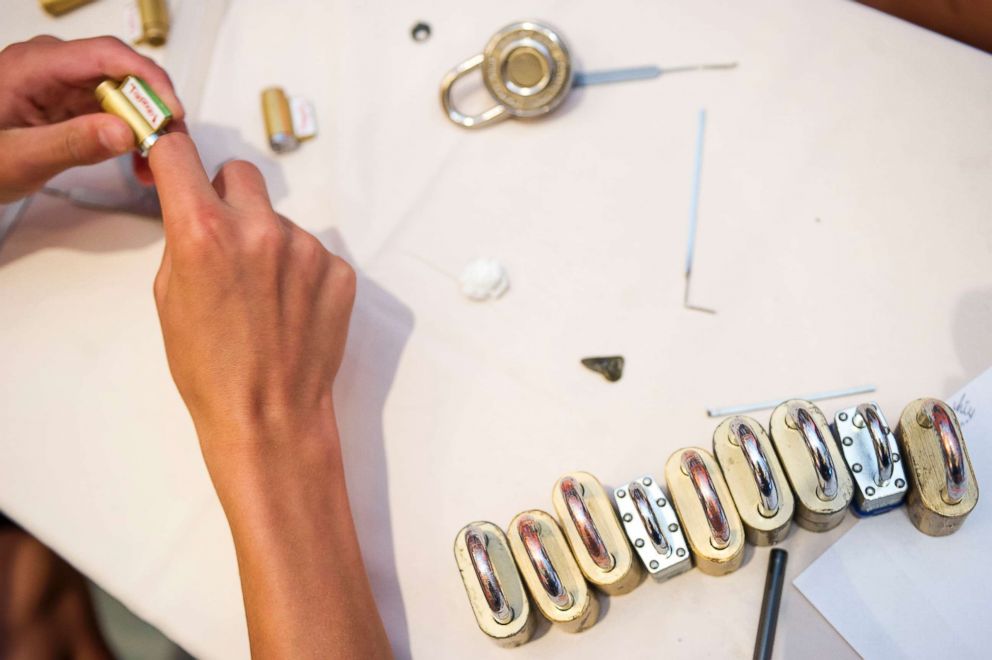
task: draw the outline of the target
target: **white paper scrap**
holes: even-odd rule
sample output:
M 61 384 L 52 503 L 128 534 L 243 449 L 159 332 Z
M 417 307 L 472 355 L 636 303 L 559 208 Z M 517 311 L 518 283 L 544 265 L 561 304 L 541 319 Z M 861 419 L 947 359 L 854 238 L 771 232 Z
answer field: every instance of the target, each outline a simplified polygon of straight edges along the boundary
M 860 655 L 866 658 L 988 658 L 989 654 L 992 571 L 988 566 L 989 549 L 992 545 L 992 503 L 980 499 L 961 529 L 949 536 L 937 538 L 924 535 L 913 526 L 903 508 L 861 521 L 794 580 L 793 583 Z M 988 370 L 947 400 L 956 410 L 980 489 L 992 483 L 992 368 Z

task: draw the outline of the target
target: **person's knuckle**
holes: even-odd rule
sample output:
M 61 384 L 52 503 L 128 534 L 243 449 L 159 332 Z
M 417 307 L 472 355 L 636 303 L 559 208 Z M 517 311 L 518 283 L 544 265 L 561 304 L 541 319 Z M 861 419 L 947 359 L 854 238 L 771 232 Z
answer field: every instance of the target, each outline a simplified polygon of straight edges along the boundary
M 334 257 L 331 269 L 331 281 L 336 294 L 343 299 L 353 300 L 354 298 L 357 286 L 357 274 L 354 268 L 346 261 L 338 257 Z
M 243 160 L 232 160 L 224 164 L 222 168 L 225 177 L 233 181 L 242 181 L 256 179 L 260 179 L 262 176 L 259 168 L 249 161 Z
M 246 235 L 246 248 L 251 255 L 260 256 L 274 256 L 282 253 L 285 247 L 286 239 L 285 233 L 276 219 L 266 217 L 253 224 L 257 225 Z

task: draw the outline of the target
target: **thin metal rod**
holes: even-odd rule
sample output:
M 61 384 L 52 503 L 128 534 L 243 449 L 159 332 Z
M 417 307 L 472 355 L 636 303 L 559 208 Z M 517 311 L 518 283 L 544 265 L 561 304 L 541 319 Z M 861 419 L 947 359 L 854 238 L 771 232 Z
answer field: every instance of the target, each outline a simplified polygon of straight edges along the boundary
M 576 72 L 573 81 L 573 87 L 653 79 L 665 74 L 709 70 L 725 70 L 737 67 L 737 62 L 728 62 L 726 63 L 712 63 L 687 65 L 665 68 L 654 66 L 646 66 L 583 72 Z
M 787 562 L 787 551 L 775 547 L 770 553 L 769 562 L 753 656 L 754 660 L 771 660 L 783 587 L 785 579 L 785 570 Z
M 698 213 L 704 138 L 706 123 L 706 110 L 702 108 L 699 112 L 694 171 L 693 177 L 689 218 L 689 226 L 685 270 L 685 280 L 683 304 L 685 308 L 708 313 L 715 314 L 715 310 L 690 304 L 689 299 L 692 269 L 698 221 Z
M 827 391 L 797 396 L 775 399 L 748 404 L 722 407 L 713 407 L 706 409 L 709 417 L 719 417 L 773 408 L 783 401 L 791 399 L 801 399 L 812 401 L 843 397 L 873 392 L 876 390 L 875 386 L 868 385 L 844 389 Z

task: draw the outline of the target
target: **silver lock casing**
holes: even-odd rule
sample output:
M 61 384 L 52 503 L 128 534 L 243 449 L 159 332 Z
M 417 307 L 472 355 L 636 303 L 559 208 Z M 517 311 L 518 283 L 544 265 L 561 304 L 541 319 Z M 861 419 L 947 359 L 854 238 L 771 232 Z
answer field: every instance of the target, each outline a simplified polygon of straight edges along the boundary
M 835 414 L 834 425 L 840 449 L 855 486 L 853 504 L 856 513 L 863 516 L 878 515 L 902 504 L 908 491 L 908 484 L 898 444 L 894 435 L 877 403 L 870 402 L 839 411 Z
M 614 497 L 626 535 L 650 575 L 657 581 L 663 581 L 689 570 L 692 566 L 691 555 L 673 506 L 669 502 L 657 480 L 650 476 L 644 476 L 614 490 Z

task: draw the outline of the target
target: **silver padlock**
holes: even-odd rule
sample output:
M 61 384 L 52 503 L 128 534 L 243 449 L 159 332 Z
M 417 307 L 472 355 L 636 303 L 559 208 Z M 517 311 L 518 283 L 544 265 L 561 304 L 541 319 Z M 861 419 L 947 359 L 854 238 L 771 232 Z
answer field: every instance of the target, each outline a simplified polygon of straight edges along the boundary
M 513 647 L 527 642 L 534 631 L 535 621 L 529 600 L 506 537 L 501 529 L 492 523 L 479 520 L 466 526 L 457 533 L 454 545 L 454 555 L 471 605 L 480 629 L 502 647 Z
M 573 70 L 571 58 L 564 41 L 558 32 L 547 25 L 532 21 L 524 21 L 507 26 L 492 36 L 481 53 L 469 58 L 447 73 L 442 80 L 440 94 L 442 107 L 451 121 L 466 128 L 476 128 L 511 117 L 528 118 L 547 114 L 559 106 L 566 97 L 573 84 Z M 451 99 L 454 82 L 477 69 L 481 69 L 483 83 L 496 102 L 494 106 L 477 115 L 466 115 L 457 109 Z
M 657 581 L 663 581 L 689 570 L 692 566 L 691 555 L 673 506 L 669 502 L 657 481 L 653 477 L 644 476 L 614 490 L 614 496 L 626 534 L 649 574 Z
M 878 515 L 901 505 L 906 496 L 908 485 L 896 439 L 877 403 L 870 402 L 839 411 L 835 414 L 834 426 L 844 460 L 851 474 L 855 486 L 853 504 L 856 513 L 863 516 Z
M 827 531 L 839 525 L 845 516 L 853 495 L 853 484 L 849 474 L 842 464 L 843 458 L 827 421 L 821 410 L 809 401 L 794 399 L 782 403 L 773 410 L 769 424 L 770 435 L 796 499 L 796 523 L 806 529 L 819 532 Z

